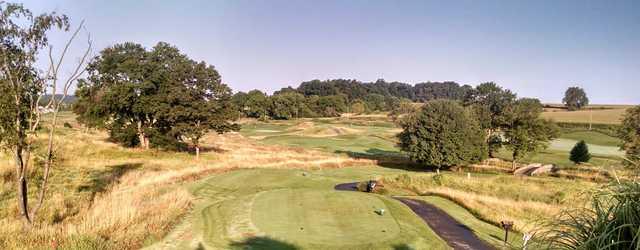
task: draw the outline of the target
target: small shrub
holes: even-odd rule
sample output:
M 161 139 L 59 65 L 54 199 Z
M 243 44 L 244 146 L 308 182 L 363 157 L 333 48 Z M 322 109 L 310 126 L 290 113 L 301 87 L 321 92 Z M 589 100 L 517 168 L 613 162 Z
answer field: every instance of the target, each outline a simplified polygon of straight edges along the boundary
M 63 126 L 66 128 L 73 128 L 73 127 L 70 123 L 66 122 L 64 122 Z
M 576 144 L 570 152 L 570 160 L 576 164 L 584 163 L 589 161 L 591 157 L 591 155 L 589 152 L 588 146 L 584 140 L 582 140 L 577 143 Z

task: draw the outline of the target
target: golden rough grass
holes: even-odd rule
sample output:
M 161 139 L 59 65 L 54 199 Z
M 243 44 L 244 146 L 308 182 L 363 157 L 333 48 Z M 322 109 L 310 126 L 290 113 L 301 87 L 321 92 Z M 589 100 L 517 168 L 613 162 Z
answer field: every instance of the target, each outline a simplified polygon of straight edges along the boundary
M 467 208 L 479 218 L 497 225 L 504 220 L 513 221 L 516 230 L 522 232 L 528 232 L 535 229 L 544 220 L 552 218 L 564 209 L 580 207 L 586 200 L 584 191 L 594 188 L 595 184 L 589 182 L 542 178 L 524 178 L 502 175 L 480 175 L 472 174 L 471 179 L 463 175 L 451 174 L 445 174 L 439 182 L 434 180 L 434 174 L 404 175 L 392 177 L 387 177 L 383 179 L 386 188 L 405 191 L 413 195 L 435 195 L 447 198 Z
M 623 107 L 622 108 L 606 109 L 584 110 L 577 111 L 555 110 L 550 110 L 542 113 L 542 118 L 553 120 L 557 122 L 578 123 L 588 123 L 591 121 L 597 124 L 620 124 L 623 116 L 627 109 Z
M 192 154 L 184 152 L 171 152 L 123 148 L 108 141 L 106 133 L 93 131 L 86 133 L 79 129 L 61 129 L 56 150 L 58 154 L 57 163 L 52 173 L 47 200 L 37 219 L 34 227 L 27 233 L 23 233 L 23 226 L 17 211 L 12 163 L 9 155 L 0 154 L 0 220 L 0 249 L 66 248 L 71 249 L 134 249 L 144 246 L 146 242 L 163 237 L 171 228 L 191 207 L 193 198 L 181 183 L 195 180 L 211 174 L 238 168 L 332 168 L 375 164 L 374 161 L 338 156 L 324 152 L 279 146 L 260 145 L 236 133 L 221 135 L 210 134 L 204 138 L 204 148 L 199 160 Z M 37 174 L 36 168 L 32 166 L 33 174 Z M 45 140 L 47 136 L 43 135 L 38 140 Z

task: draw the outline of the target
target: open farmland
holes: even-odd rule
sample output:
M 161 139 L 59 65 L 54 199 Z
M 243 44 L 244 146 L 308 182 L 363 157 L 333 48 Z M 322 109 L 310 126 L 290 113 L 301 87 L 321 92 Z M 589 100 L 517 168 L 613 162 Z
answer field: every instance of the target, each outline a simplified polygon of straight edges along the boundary
M 621 119 L 627 108 L 632 107 L 627 105 L 593 105 L 584 110 L 569 111 L 563 108 L 545 108 L 545 112 L 541 113 L 543 118 L 553 120 L 557 122 L 574 123 L 612 124 L 620 124 Z

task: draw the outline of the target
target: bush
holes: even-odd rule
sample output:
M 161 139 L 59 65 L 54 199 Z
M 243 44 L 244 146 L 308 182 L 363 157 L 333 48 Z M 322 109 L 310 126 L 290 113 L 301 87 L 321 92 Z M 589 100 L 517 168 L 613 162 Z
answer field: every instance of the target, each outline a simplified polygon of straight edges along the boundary
M 584 140 L 581 140 L 574 146 L 570 152 L 570 156 L 569 159 L 576 164 L 584 163 L 589 161 L 591 157 L 591 155 L 589 152 L 588 146 Z
M 73 127 L 70 123 L 66 122 L 64 122 L 63 126 L 66 128 L 73 128 Z
M 561 215 L 545 225 L 547 230 L 542 236 L 541 244 L 545 244 L 544 248 L 553 249 L 640 249 L 640 183 L 632 182 L 624 182 L 610 185 L 592 198 L 592 207 L 565 211 Z
M 483 132 L 474 116 L 455 101 L 445 100 L 437 100 L 428 102 L 417 112 L 409 115 L 401 121 L 402 132 L 398 135 L 400 148 L 409 155 L 411 159 L 426 166 L 433 167 L 449 167 L 462 164 L 475 163 L 487 158 L 488 151 Z

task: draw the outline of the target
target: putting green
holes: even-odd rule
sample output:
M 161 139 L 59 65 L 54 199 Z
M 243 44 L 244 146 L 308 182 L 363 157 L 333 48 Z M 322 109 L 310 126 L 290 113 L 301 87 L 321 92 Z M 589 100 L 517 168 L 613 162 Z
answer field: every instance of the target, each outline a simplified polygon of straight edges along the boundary
M 350 192 L 342 192 L 306 189 L 283 189 L 262 193 L 257 196 L 254 202 L 252 214 L 253 221 L 259 230 L 265 232 L 274 237 L 291 242 L 300 242 L 329 245 L 333 243 L 343 245 L 383 242 L 395 238 L 400 231 L 399 226 L 391 213 L 387 212 L 380 216 L 375 211 L 379 209 L 389 210 L 382 200 L 375 196 L 362 193 Z

